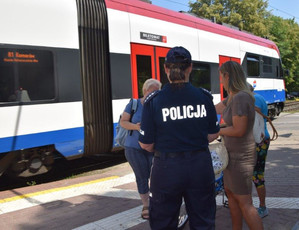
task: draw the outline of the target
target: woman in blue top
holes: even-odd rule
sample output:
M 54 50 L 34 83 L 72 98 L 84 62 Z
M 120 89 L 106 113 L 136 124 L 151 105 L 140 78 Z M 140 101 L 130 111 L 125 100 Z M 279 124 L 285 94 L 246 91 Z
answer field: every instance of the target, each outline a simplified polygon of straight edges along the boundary
M 143 88 L 143 94 L 144 96 L 137 101 L 137 109 L 132 118 L 130 123 L 130 116 L 132 105 L 132 99 L 127 105 L 123 113 L 120 121 L 120 125 L 124 128 L 128 130 L 132 130 L 130 134 L 127 137 L 125 143 L 125 156 L 133 170 L 136 178 L 137 187 L 143 204 L 143 208 L 141 216 L 142 218 L 147 219 L 149 218 L 148 208 L 149 204 L 149 183 L 150 172 L 152 164 L 153 153 L 147 151 L 142 149 L 141 148 L 138 142 L 140 126 L 141 118 L 143 107 L 144 99 L 152 92 L 161 89 L 161 84 L 158 80 L 154 79 L 149 79 L 144 82 Z
M 259 200 L 260 204 L 258 209 L 258 213 L 261 218 L 266 217 L 268 214 L 268 210 L 265 203 L 266 192 L 264 176 L 265 166 L 267 154 L 269 148 L 270 142 L 270 137 L 269 133 L 267 129 L 266 119 L 264 119 L 264 122 L 265 136 L 261 143 L 256 143 L 256 153 L 257 159 L 256 164 L 254 168 L 253 179 L 259 198 Z M 268 112 L 268 110 L 267 105 L 265 100 L 261 95 L 254 93 L 255 101 L 255 105 L 256 109 L 260 111 L 262 113 L 267 116 Z M 253 88 L 250 84 L 249 86 L 252 92 Z

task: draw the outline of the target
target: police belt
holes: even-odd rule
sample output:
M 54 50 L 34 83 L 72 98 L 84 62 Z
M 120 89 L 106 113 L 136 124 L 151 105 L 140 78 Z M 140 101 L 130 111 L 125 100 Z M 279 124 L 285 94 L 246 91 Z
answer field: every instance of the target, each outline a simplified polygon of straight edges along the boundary
M 166 153 L 166 152 L 155 151 L 154 156 L 157 157 L 173 158 L 180 157 L 184 157 L 190 155 L 188 156 L 192 155 L 197 154 L 201 152 L 205 152 L 209 149 L 207 148 L 203 148 L 201 149 L 189 151 L 173 152 Z

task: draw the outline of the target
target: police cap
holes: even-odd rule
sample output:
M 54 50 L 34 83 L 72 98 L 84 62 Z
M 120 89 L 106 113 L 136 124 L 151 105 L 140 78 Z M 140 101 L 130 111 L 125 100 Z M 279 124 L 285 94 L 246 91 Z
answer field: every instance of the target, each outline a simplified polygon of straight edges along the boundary
M 191 63 L 191 55 L 189 51 L 183 47 L 179 46 L 178 46 L 169 50 L 165 59 L 165 63 L 184 63 L 188 64 Z

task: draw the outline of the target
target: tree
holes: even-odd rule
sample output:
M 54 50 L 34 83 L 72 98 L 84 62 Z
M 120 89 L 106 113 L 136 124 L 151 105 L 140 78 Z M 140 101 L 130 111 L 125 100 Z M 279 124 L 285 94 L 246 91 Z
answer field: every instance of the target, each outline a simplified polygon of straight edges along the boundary
M 269 19 L 269 25 L 270 39 L 274 41 L 277 45 L 280 51 L 283 65 L 284 69 L 289 70 L 289 76 L 285 76 L 285 80 L 286 86 L 290 91 L 299 91 L 299 25 L 292 19 L 283 19 L 280 17 L 272 15 Z
M 299 25 L 292 19 L 285 19 L 272 15 L 271 12 L 267 11 L 268 1 L 266 0 L 197 0 L 193 3 L 189 1 L 190 11 L 200 17 L 210 19 L 215 19 L 217 23 L 226 23 L 240 28 L 261 37 L 268 37 L 276 43 L 280 51 L 283 67 L 284 69 L 289 70 L 289 76 L 285 76 L 286 88 L 290 91 L 299 91 Z
M 258 0 L 202 0 L 198 0 L 194 3 L 188 2 L 191 10 L 189 11 L 201 17 L 209 19 L 216 19 L 216 23 L 226 23 L 238 27 L 242 30 L 244 30 L 263 37 L 268 36 L 268 23 L 267 18 L 271 15 L 266 9 L 268 5 L 268 1 Z

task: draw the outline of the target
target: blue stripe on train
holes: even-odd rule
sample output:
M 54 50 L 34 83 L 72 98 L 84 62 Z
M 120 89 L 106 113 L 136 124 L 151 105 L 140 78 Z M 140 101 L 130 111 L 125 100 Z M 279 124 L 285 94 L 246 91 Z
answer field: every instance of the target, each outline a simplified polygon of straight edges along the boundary
M 74 128 L 54 131 L 38 133 L 34 134 L 21 135 L 13 137 L 1 138 L 0 141 L 0 153 L 13 151 L 17 150 L 49 145 L 54 144 L 56 148 L 60 153 L 66 157 L 73 156 L 71 155 L 76 155 L 79 153 L 83 153 L 84 139 L 84 127 L 77 127 L 79 128 Z
M 285 100 L 285 90 L 283 90 L 279 91 L 274 89 L 272 90 L 255 90 L 254 92 L 263 96 L 266 101 L 267 104 L 270 104 L 278 102 L 284 102 Z
M 280 102 L 285 102 L 285 90 L 277 91 L 279 90 L 274 89 L 272 90 L 254 90 L 254 94 L 255 93 L 262 95 L 266 101 L 267 104 L 270 104 Z M 221 115 L 218 114 L 217 116 L 218 118 L 218 122 L 222 121 L 221 120 Z

